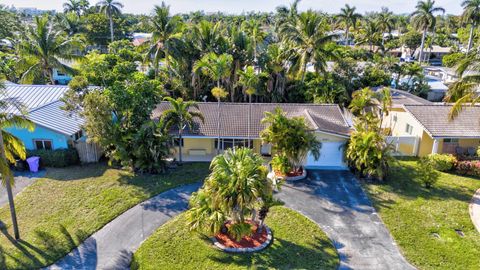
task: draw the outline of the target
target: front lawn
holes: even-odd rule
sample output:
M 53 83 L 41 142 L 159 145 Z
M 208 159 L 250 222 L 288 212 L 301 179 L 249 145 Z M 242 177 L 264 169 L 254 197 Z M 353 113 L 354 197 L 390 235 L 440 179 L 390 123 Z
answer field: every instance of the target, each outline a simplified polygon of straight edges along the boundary
M 417 177 L 417 166 L 415 161 L 400 161 L 399 166 L 395 166 L 393 174 L 385 184 L 372 184 L 367 183 L 363 185 L 378 212 L 408 260 L 420 269 L 480 269 L 480 233 L 476 231 L 469 216 L 468 205 L 474 193 L 480 186 L 480 180 L 474 178 L 445 173 L 441 173 L 439 180 L 432 189 L 425 189 Z
M 297 212 L 281 206 L 277 206 L 272 208 L 265 222 L 272 230 L 274 237 L 273 243 L 266 249 L 258 253 L 238 254 L 230 254 L 220 251 L 213 247 L 210 240 L 188 230 L 186 225 L 185 214 L 181 214 L 161 227 L 148 239 L 142 245 L 133 256 L 132 269 L 256 269 L 336 269 L 339 262 L 338 255 L 330 240 L 316 224 Z
M 0 222 L 5 223 L 0 232 L 0 269 L 30 269 L 48 265 L 61 258 L 90 235 L 122 213 L 137 204 L 159 193 L 177 186 L 203 180 L 208 172 L 208 163 L 193 163 L 184 165 L 164 175 L 140 175 L 136 176 L 121 170 L 110 168 L 102 164 L 48 170 L 45 178 L 38 180 L 18 195 L 15 199 L 20 230 L 22 240 L 18 242 L 13 242 L 10 214 L 7 206 L 0 208 Z

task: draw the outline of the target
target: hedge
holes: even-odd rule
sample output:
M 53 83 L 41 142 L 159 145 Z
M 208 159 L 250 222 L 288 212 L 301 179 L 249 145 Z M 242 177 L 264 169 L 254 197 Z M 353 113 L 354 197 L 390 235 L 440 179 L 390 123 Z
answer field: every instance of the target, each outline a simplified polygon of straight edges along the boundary
M 80 162 L 79 158 L 78 153 L 75 149 L 59 149 L 55 150 L 27 150 L 27 157 L 36 156 L 40 157 L 40 167 L 65 167 L 79 164 Z
M 449 171 L 453 169 L 457 162 L 457 161 L 456 157 L 450 154 L 431 154 L 426 157 L 433 165 L 436 170 L 444 172 Z

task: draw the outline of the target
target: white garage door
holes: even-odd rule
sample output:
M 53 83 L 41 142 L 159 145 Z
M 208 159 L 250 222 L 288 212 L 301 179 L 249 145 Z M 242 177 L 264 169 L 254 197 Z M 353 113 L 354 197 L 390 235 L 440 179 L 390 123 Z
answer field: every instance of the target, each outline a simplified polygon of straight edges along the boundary
M 306 165 L 307 168 L 332 169 L 345 169 L 346 166 L 343 160 L 343 150 L 344 142 L 322 142 L 321 155 L 319 159 L 315 160 L 313 156 L 309 154 L 307 158 Z

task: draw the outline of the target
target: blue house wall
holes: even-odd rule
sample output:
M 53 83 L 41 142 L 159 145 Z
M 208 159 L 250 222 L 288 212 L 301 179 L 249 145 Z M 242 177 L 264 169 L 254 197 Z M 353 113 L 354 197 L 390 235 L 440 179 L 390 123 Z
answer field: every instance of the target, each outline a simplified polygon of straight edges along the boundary
M 34 140 L 40 140 L 38 139 L 47 140 L 52 140 L 52 149 L 64 149 L 68 148 L 68 140 L 70 140 L 70 137 L 61 133 L 56 132 L 50 129 L 48 129 L 42 126 L 36 125 L 34 131 L 30 132 L 26 129 L 10 128 L 4 129 L 9 132 L 13 135 L 20 139 L 24 142 L 26 149 L 31 150 L 35 150 Z

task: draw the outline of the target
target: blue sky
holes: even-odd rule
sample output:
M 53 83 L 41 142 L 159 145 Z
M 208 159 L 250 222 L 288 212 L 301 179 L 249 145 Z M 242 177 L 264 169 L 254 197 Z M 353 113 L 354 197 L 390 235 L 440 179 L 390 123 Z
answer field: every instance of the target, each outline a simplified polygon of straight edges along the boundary
M 291 1 L 283 0 L 168 0 L 166 1 L 171 7 L 171 11 L 175 13 L 179 13 L 199 10 L 203 10 L 207 12 L 221 11 L 229 13 L 240 13 L 243 11 L 273 11 L 277 5 L 288 5 Z M 300 4 L 300 9 L 305 10 L 310 8 L 331 13 L 337 13 L 339 9 L 347 3 L 356 6 L 360 13 L 367 11 L 379 11 L 383 5 L 396 13 L 410 13 L 414 8 L 418 0 L 303 0 Z M 7 5 L 14 5 L 17 7 L 36 7 L 40 9 L 52 9 L 61 10 L 64 0 L 0 0 L 0 4 Z M 124 12 L 143 14 L 150 13 L 154 4 L 160 4 L 162 0 L 118 0 L 125 5 Z M 437 5 L 444 7 L 448 14 L 461 14 L 460 0 L 436 0 Z M 91 5 L 98 1 L 96 0 L 90 0 Z

